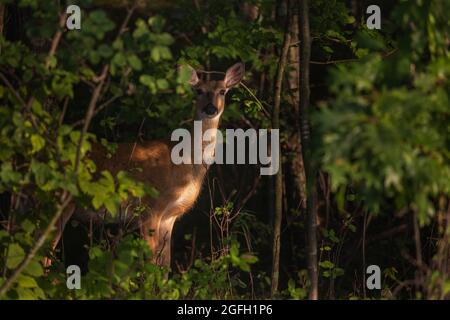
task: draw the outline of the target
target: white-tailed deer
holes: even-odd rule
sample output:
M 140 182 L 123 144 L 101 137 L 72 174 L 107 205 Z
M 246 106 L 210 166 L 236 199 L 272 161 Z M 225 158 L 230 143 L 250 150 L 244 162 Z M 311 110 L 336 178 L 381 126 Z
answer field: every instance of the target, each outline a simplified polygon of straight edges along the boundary
M 130 225 L 135 229 L 140 231 L 141 236 L 146 240 L 154 256 L 154 262 L 166 266 L 170 266 L 171 246 L 171 234 L 176 219 L 189 210 L 194 204 L 199 195 L 208 168 L 208 164 L 174 164 L 171 159 L 171 151 L 174 144 L 169 139 L 155 141 L 119 144 L 117 151 L 110 159 L 106 159 L 106 154 L 102 148 L 97 148 L 91 152 L 91 157 L 97 165 L 98 170 L 108 170 L 114 175 L 122 170 L 127 172 L 137 180 L 156 188 L 160 192 L 157 198 L 147 197 L 140 200 L 147 210 L 138 217 L 128 217 Z M 228 90 L 237 85 L 242 79 L 244 75 L 244 67 L 243 63 L 237 63 L 228 69 L 223 80 L 219 81 L 204 81 L 200 80 L 195 70 L 191 68 L 191 76 L 189 83 L 197 93 L 195 120 L 202 122 L 202 132 L 211 129 L 217 129 L 225 106 L 225 96 Z M 75 211 L 77 214 L 80 210 L 72 204 L 57 225 L 57 234 L 53 243 L 53 249 L 60 239 L 66 223 Z M 214 135 L 208 143 L 208 147 L 215 143 Z M 202 153 L 205 149 L 205 145 L 202 145 Z M 129 205 L 124 202 L 123 207 Z M 47 264 L 51 261 L 47 260 Z

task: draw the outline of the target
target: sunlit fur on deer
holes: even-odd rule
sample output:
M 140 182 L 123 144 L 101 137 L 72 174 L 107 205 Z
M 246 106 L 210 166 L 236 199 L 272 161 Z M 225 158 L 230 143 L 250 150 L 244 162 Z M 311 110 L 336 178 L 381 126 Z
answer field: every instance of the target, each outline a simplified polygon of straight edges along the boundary
M 176 219 L 188 211 L 194 204 L 199 195 L 208 168 L 208 164 L 174 164 L 171 160 L 171 149 L 176 144 L 168 139 L 154 141 L 119 144 L 117 151 L 111 158 L 107 159 L 103 148 L 96 148 L 92 152 L 91 157 L 97 165 L 98 170 L 109 170 L 113 175 L 122 170 L 127 172 L 137 180 L 156 188 L 159 192 L 159 196 L 140 199 L 141 203 L 145 208 L 145 212 L 137 217 L 129 217 L 128 222 L 132 228 L 139 230 L 141 235 L 147 242 L 154 255 L 154 262 L 166 266 L 170 266 L 171 233 Z M 237 63 L 228 69 L 223 80 L 219 81 L 201 81 L 194 69 L 190 68 L 191 72 L 190 84 L 197 93 L 195 120 L 202 122 L 202 131 L 218 128 L 220 118 L 224 110 L 225 104 L 225 96 L 228 90 L 237 85 L 244 76 L 244 67 L 242 63 Z M 65 225 L 74 212 L 78 214 L 82 210 L 76 208 L 73 203 L 57 225 L 58 232 L 54 242 L 55 247 L 61 236 Z M 215 143 L 215 138 L 213 134 L 207 145 Z M 123 209 L 130 204 L 122 203 Z M 203 144 L 202 153 L 207 144 Z M 207 150 L 214 150 L 209 146 Z M 212 154 L 203 157 L 213 156 Z

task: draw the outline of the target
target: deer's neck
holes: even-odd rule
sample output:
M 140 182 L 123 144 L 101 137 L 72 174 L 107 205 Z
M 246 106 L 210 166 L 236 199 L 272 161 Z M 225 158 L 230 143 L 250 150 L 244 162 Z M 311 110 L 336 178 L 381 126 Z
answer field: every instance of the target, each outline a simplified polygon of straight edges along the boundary
M 219 124 L 219 117 L 211 119 L 201 119 L 197 118 L 195 119 L 193 128 L 191 130 L 191 135 L 193 138 L 192 151 L 191 153 L 193 161 L 194 166 L 194 170 L 199 174 L 201 179 L 204 177 L 209 166 L 208 161 L 214 159 L 215 152 L 215 148 L 217 141 L 217 132 Z

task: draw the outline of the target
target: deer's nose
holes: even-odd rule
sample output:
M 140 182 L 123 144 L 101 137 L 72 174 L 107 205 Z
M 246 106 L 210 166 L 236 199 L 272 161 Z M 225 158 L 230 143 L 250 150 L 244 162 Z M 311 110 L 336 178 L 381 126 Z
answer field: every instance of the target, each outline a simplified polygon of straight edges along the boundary
M 208 103 L 202 110 L 202 112 L 210 116 L 217 114 L 218 110 L 212 103 Z

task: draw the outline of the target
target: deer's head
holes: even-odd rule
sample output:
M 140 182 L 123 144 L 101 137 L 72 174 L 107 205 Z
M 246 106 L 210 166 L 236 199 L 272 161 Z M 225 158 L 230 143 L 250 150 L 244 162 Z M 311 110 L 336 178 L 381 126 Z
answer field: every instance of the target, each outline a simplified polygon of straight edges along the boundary
M 224 79 L 219 81 L 204 81 L 200 80 L 195 70 L 191 67 L 191 77 L 189 81 L 197 95 L 197 99 L 196 103 L 197 109 L 197 116 L 199 120 L 219 118 L 224 110 L 225 100 L 225 96 L 228 91 L 242 80 L 245 72 L 244 64 L 240 63 L 236 63 L 227 70 Z

